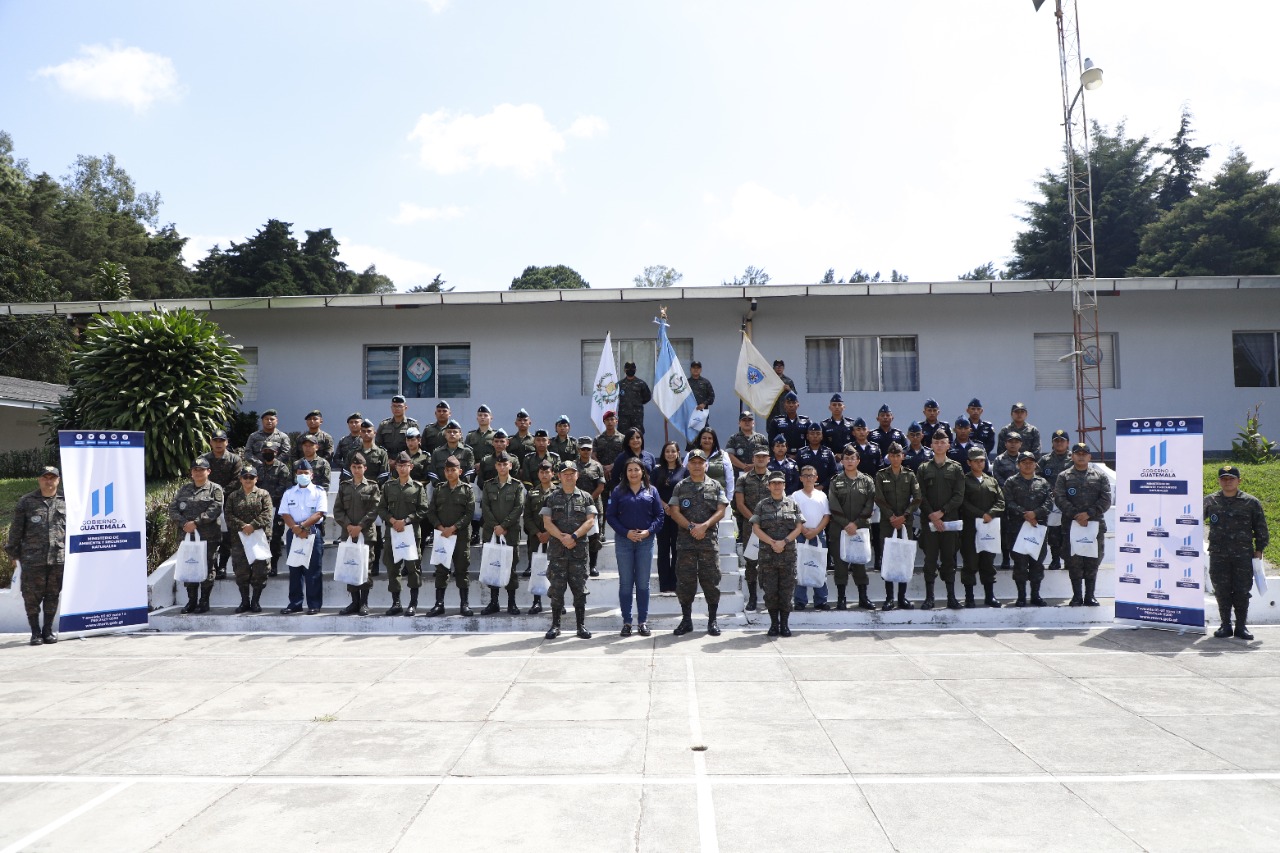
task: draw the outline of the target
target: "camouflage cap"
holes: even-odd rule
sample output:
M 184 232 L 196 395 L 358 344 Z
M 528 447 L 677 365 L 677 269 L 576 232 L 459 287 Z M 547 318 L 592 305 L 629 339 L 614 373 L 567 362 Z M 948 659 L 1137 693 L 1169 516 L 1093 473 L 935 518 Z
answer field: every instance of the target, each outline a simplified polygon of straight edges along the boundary
M 1071 451 L 1072 454 L 1080 453 L 1091 454 L 1091 451 L 1087 444 L 1083 442 L 1079 442 L 1072 446 Z
M 707 458 L 706 454 L 700 449 L 694 449 L 688 454 L 686 462 L 690 462 L 696 459 L 706 462 Z
M 1017 459 L 1018 462 L 1029 461 L 1036 462 L 1036 456 L 1032 453 L 1028 451 L 1023 451 L 1018 454 Z
M 1022 434 L 1016 431 L 1011 431 L 1006 434 L 1005 439 L 1006 442 L 1013 441 L 1022 442 Z
M 240 479 L 257 479 L 257 471 L 252 465 L 243 467 L 239 475 Z
M 781 482 L 785 484 L 786 480 L 786 477 L 784 473 L 780 471 L 773 471 L 768 477 L 767 482 L 771 483 L 776 482 Z
M 1025 404 L 1021 402 L 1014 402 L 1011 407 L 1011 412 L 1023 411 L 1027 411 L 1027 408 Z
M 1228 465 L 1220 468 L 1217 475 L 1219 479 L 1226 477 L 1233 477 L 1239 479 L 1240 475 L 1239 469 L 1235 466 Z
M 211 466 L 208 459 L 204 457 L 199 457 L 192 464 L 192 469 L 202 469 L 209 470 Z
M 228 440 L 228 436 L 225 430 L 218 429 L 212 434 L 211 439 L 216 441 L 219 440 L 224 441 Z

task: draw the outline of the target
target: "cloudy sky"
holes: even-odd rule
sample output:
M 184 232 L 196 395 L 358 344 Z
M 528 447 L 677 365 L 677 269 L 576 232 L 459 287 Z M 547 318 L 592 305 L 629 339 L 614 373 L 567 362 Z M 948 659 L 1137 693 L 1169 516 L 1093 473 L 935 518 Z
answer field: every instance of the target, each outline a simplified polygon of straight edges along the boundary
M 76 155 L 114 153 L 142 190 L 161 192 L 163 217 L 190 238 L 188 258 L 199 258 L 212 244 L 245 239 L 271 217 L 294 223 L 295 232 L 331 226 L 351 267 L 375 264 L 403 289 L 439 274 L 462 290 L 504 289 L 526 265 L 568 264 L 596 287 L 626 287 L 647 264 L 673 265 L 690 285 L 714 285 L 755 264 L 779 283 L 815 282 L 826 269 L 902 270 L 915 281 L 947 280 L 988 260 L 1004 263 L 1036 176 L 1060 161 L 1061 117 L 1053 0 L 1037 14 L 1028 0 L 896 0 L 890 3 L 739 0 L 537 0 L 273 0 L 171 3 L 2 0 L 0 28 L 8 37 L 0 59 L 0 124 L 35 170 L 62 176 Z M 1184 102 L 1194 112 L 1199 141 L 1214 144 L 1213 169 L 1234 144 L 1264 168 L 1280 167 L 1280 80 L 1272 60 L 1280 3 L 1079 0 L 1083 51 L 1105 70 L 1105 86 L 1088 97 L 1089 118 L 1163 140 L 1173 134 Z

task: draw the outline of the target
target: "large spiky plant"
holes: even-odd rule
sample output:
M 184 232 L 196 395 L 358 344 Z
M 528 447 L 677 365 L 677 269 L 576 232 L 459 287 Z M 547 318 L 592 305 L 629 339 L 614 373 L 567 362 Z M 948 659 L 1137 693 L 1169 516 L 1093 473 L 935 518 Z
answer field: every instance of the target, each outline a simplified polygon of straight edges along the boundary
M 239 402 L 243 360 L 238 347 L 230 344 L 217 325 L 185 308 L 174 312 L 99 315 L 92 320 L 71 357 L 71 389 L 44 421 L 53 429 L 103 429 L 140 430 L 146 433 L 145 468 L 149 479 L 175 477 L 187 472 L 193 460 L 208 447 L 207 436 L 225 425 Z

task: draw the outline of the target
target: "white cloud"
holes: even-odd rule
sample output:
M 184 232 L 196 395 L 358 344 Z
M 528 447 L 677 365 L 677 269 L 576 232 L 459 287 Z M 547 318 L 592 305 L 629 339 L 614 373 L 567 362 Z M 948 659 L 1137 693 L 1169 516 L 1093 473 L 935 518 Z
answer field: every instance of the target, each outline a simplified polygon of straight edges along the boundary
M 792 196 L 781 196 L 752 181 L 738 186 L 726 214 L 716 224 L 722 237 L 741 245 L 778 253 L 782 257 L 810 254 L 820 258 L 844 256 L 857 239 L 859 228 L 858 218 L 850 207 L 839 201 L 820 199 L 805 203 Z
M 451 0 L 422 0 L 434 13 L 440 13 L 451 4 Z
M 566 148 L 565 138 L 568 134 L 583 138 L 602 132 L 606 126 L 603 120 L 593 116 L 579 117 L 565 133 L 557 130 L 546 118 L 541 107 L 534 104 L 501 104 L 485 115 L 455 114 L 443 110 L 421 116 L 409 138 L 420 143 L 420 159 L 423 165 L 440 174 L 453 174 L 473 169 L 508 169 L 528 178 L 555 167 L 555 158 Z
M 444 221 L 458 219 L 465 215 L 465 209 L 455 206 L 433 207 L 425 207 L 409 202 L 401 202 L 398 214 L 390 220 L 394 224 L 405 225 L 423 221 Z
M 233 240 L 242 240 L 244 238 L 220 235 L 182 234 L 187 240 L 182 251 L 183 259 L 186 265 L 194 268 L 195 264 L 206 257 L 210 250 L 216 245 L 225 250 L 229 247 Z
M 402 257 L 382 248 L 360 244 L 340 239 L 340 258 L 352 271 L 361 272 L 372 264 L 376 265 L 378 272 L 391 278 L 399 290 L 403 291 L 415 285 L 425 285 L 430 283 L 435 276 L 443 271 L 427 264 Z
M 81 47 L 81 55 L 58 65 L 41 68 L 36 76 L 52 78 L 65 92 L 84 98 L 127 105 L 142 113 L 157 100 L 176 100 L 183 95 L 172 59 L 133 47 L 90 45 Z

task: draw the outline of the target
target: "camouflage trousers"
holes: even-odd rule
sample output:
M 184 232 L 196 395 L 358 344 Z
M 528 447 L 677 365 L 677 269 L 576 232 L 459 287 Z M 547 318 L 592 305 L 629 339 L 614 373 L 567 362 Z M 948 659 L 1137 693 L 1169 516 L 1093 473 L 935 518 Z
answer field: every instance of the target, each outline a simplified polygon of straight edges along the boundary
M 1071 580 L 1075 581 L 1082 580 L 1096 580 L 1101 559 L 1072 555 L 1065 558 L 1065 563 Z
M 766 610 L 771 611 L 792 612 L 796 583 L 796 555 L 793 545 L 781 554 L 774 553 L 771 548 L 766 550 L 767 546 L 762 546 L 761 553 L 759 578 L 765 604 Z
M 1040 583 L 1044 577 L 1045 569 L 1042 559 L 1034 559 L 1024 554 L 1012 552 L 1013 578 L 1016 582 L 1025 582 L 1029 580 L 1034 583 Z
M 1252 555 L 1230 556 L 1217 555 L 1210 553 L 1209 558 L 1209 573 L 1214 589 L 1214 593 L 1223 622 L 1230 621 L 1232 608 L 1237 609 L 1237 618 L 1242 620 L 1243 616 L 1247 611 L 1254 579 L 1252 567 Z M 25 590 L 25 566 L 24 568 L 24 592 Z
M 59 563 L 41 566 L 30 566 L 22 564 L 20 586 L 26 612 L 28 618 L 38 618 L 42 604 L 47 618 L 51 618 L 57 610 L 63 581 L 64 565 Z
M 719 557 L 717 551 L 691 548 L 684 548 L 678 551 L 676 566 L 677 587 L 676 592 L 679 601 L 683 608 L 692 604 L 699 586 L 701 587 L 709 612 L 715 612 L 720 598 L 719 584 L 721 575 L 718 565 Z
M 745 580 L 749 589 L 756 587 L 759 577 L 759 561 L 747 559 L 745 563 Z M 737 540 L 740 546 L 745 547 L 753 532 L 747 518 L 738 516 L 738 536 Z
M 586 549 L 578 548 L 571 550 L 561 547 L 554 549 L 549 555 L 547 575 L 549 585 L 548 596 L 553 614 L 565 611 L 565 592 L 567 587 L 571 590 L 575 607 L 580 605 L 585 607 L 587 595 L 586 588 L 588 573 L 588 558 Z
M 249 562 L 239 535 L 232 534 L 233 538 L 231 545 L 231 559 L 235 580 L 238 586 L 251 585 L 255 587 L 262 587 L 266 583 L 269 566 L 267 560 Z

